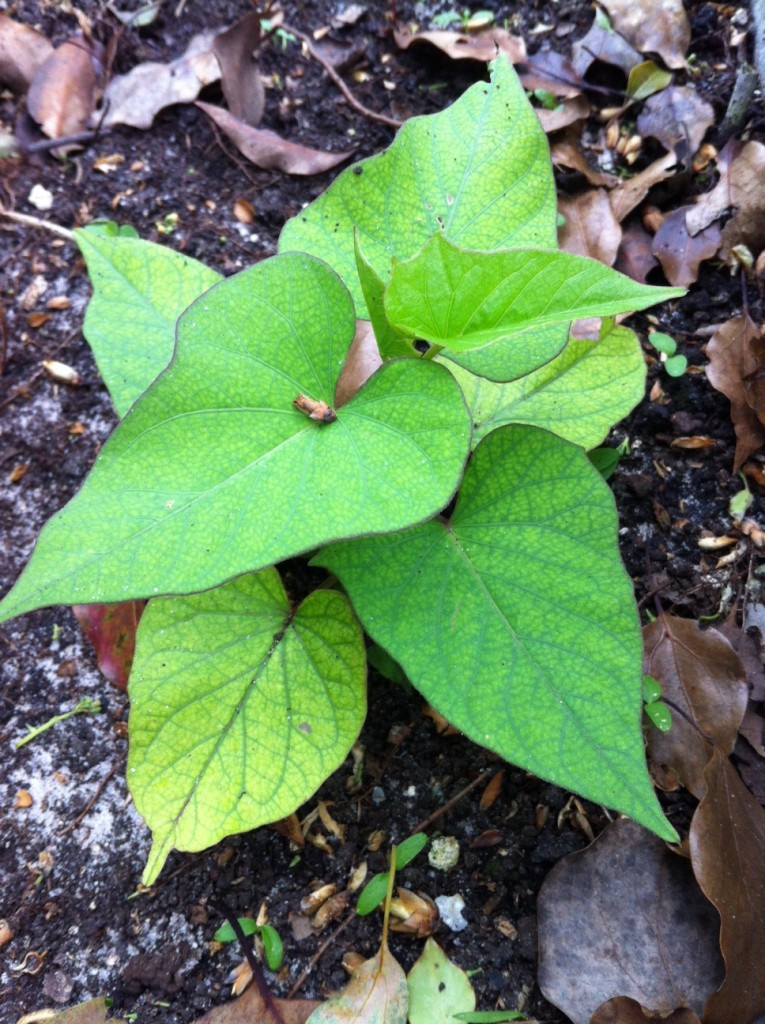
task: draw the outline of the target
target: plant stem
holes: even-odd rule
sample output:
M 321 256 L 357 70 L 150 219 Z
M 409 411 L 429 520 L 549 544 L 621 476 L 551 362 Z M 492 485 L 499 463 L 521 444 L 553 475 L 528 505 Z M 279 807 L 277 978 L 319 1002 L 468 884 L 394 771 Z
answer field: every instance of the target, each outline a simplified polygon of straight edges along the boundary
M 276 1024 L 286 1024 L 282 1015 L 269 989 L 260 964 L 255 955 L 251 944 L 247 940 L 237 918 L 231 909 L 220 897 L 210 901 L 210 905 L 226 919 L 234 932 L 247 961 L 252 973 L 253 980 L 258 990 L 266 1014 L 270 1016 Z
M 100 703 L 98 699 L 92 699 L 88 697 L 83 697 L 73 709 L 53 717 L 43 724 L 35 728 L 28 727 L 28 734 L 24 737 L 16 742 L 17 749 L 25 745 L 35 739 L 40 735 L 59 722 L 64 721 L 76 714 L 83 713 L 100 713 L 101 709 Z

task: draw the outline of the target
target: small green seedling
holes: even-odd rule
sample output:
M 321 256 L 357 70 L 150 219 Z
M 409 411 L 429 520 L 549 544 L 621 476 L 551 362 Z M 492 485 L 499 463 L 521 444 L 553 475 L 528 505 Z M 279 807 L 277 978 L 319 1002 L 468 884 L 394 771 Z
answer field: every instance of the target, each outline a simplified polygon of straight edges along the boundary
M 753 500 L 753 497 L 745 475 L 742 471 L 737 474 L 743 482 L 743 489 L 735 494 L 730 500 L 729 505 L 729 512 L 732 517 L 737 520 L 741 520 L 749 509 Z
M 457 23 L 463 31 L 478 30 L 493 24 L 495 17 L 493 12 L 486 10 L 480 10 L 472 13 L 468 8 L 463 8 L 461 12 L 456 10 L 446 11 L 434 16 L 431 20 L 435 27 L 441 29 L 447 29 Z
M 283 960 L 283 943 L 277 930 L 272 925 L 258 925 L 252 918 L 244 917 L 237 920 L 245 936 L 256 935 L 260 937 L 262 941 L 265 959 L 268 966 L 272 971 L 276 971 L 281 967 Z M 238 940 L 230 924 L 226 921 L 214 934 L 215 941 L 222 943 L 229 943 Z
M 98 714 L 101 710 L 100 700 L 84 697 L 70 710 L 53 717 L 38 727 L 28 727 L 27 735 L 18 740 L 15 745 L 17 749 L 31 742 L 43 733 L 58 723 L 78 714 Z
M 357 904 L 357 913 L 361 916 L 365 916 L 373 912 L 384 899 L 389 887 L 390 872 L 377 874 L 366 884 L 359 897 Z M 419 833 L 410 837 L 395 848 L 396 856 L 396 870 L 402 869 L 412 861 L 426 846 L 429 840 L 425 834 Z
M 644 711 L 656 728 L 665 733 L 672 728 L 672 719 L 670 709 L 662 699 L 662 691 L 660 685 L 656 679 L 649 675 L 643 675 L 643 689 Z
M 630 452 L 629 439 L 625 438 L 620 444 L 615 447 L 602 447 L 591 450 L 588 454 L 590 461 L 601 474 L 605 480 L 608 480 L 613 473 L 622 457 Z
M 685 356 L 677 353 L 677 343 L 672 337 L 661 332 L 654 332 L 648 335 L 649 342 L 660 354 L 660 358 L 666 372 L 673 377 L 680 377 L 685 373 L 688 364 Z

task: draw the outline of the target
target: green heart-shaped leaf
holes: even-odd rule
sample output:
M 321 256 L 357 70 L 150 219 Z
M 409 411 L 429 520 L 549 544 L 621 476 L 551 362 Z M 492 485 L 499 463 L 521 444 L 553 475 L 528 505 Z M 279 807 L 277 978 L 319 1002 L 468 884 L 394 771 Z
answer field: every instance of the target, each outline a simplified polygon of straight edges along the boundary
M 459 249 L 439 232 L 410 260 L 394 263 L 384 298 L 385 315 L 393 328 L 461 353 L 493 343 L 524 347 L 524 331 L 592 316 L 604 316 L 639 309 L 685 294 L 685 289 L 648 286 L 636 282 L 597 261 L 558 250 L 523 248 L 489 252 Z
M 343 172 L 328 190 L 284 226 L 279 243 L 280 251 L 303 250 L 323 259 L 335 269 L 351 291 L 360 317 L 365 317 L 365 305 L 354 254 L 354 226 L 357 230 L 366 258 L 382 281 L 387 281 L 392 256 L 404 260 L 418 251 L 435 233 L 441 231 L 456 244 L 468 248 L 497 249 L 517 245 L 556 246 L 556 193 L 546 137 L 509 60 L 501 54 L 494 63 L 490 82 L 473 84 L 457 102 L 438 114 L 408 119 L 387 151 L 363 161 Z
M 569 337 L 570 324 L 566 322 L 529 329 L 516 339 L 509 336 L 504 343 L 487 345 L 460 354 L 445 348 L 441 354 L 442 358 L 462 368 L 479 377 L 498 382 L 514 381 L 529 374 L 554 359 L 565 347 Z
M 85 259 L 94 290 L 85 318 L 83 329 L 118 414 L 122 417 L 138 397 L 170 362 L 175 340 L 175 323 L 182 312 L 205 291 L 221 279 L 219 274 L 187 256 L 168 248 L 135 238 L 109 235 L 90 229 L 75 231 L 75 238 Z
M 275 569 L 240 578 L 208 592 L 187 597 L 162 598 L 149 602 L 141 623 L 129 690 L 131 700 L 128 781 L 137 809 L 153 832 L 153 845 L 142 880 L 148 885 L 157 877 L 170 849 L 200 850 L 226 837 L 279 819 L 295 811 L 342 762 L 359 733 L 365 714 L 366 664 L 363 635 L 346 597 L 333 591 L 316 591 L 293 612 Z
M 608 323 L 598 341 L 572 339 L 558 357 L 521 380 L 499 384 L 482 379 L 448 363 L 462 389 L 474 420 L 474 445 L 489 433 L 508 423 L 523 423 L 544 428 L 587 449 L 600 444 L 611 428 L 631 411 L 644 396 L 646 369 L 642 349 L 634 331 Z
M 0 615 L 8 617 L 45 604 L 107 602 L 157 594 L 196 592 L 335 539 L 397 529 L 430 517 L 447 503 L 457 487 L 469 448 L 470 422 L 462 394 L 449 371 L 428 361 L 396 360 L 383 365 L 329 423 L 315 422 L 292 406 L 300 393 L 329 406 L 356 326 L 351 298 L 339 278 L 324 263 L 300 253 L 270 259 L 217 285 L 189 308 L 179 321 L 176 353 L 169 367 L 133 407 L 108 442 L 80 492 L 42 531 L 28 568 L 0 606 Z
M 676 834 L 663 816 L 646 769 L 641 725 L 642 689 L 640 628 L 630 583 L 619 558 L 616 517 L 612 494 L 581 449 L 537 427 L 509 426 L 490 434 L 477 448 L 465 474 L 455 512 L 449 522 L 433 521 L 394 535 L 340 543 L 323 550 L 313 560 L 339 575 L 368 633 L 394 657 L 430 703 L 469 737 L 537 775 L 626 813 L 667 839 Z

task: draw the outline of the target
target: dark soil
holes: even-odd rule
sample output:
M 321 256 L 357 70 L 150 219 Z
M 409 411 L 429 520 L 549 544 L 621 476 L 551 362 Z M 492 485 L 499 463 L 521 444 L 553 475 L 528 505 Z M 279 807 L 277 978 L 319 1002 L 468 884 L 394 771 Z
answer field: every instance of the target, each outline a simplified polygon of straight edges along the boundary
M 226 975 L 241 957 L 230 947 L 221 952 L 208 946 L 219 923 L 208 902 L 222 895 L 237 912 L 256 912 L 263 900 L 285 943 L 286 967 L 272 985 L 284 995 L 328 933 L 295 939 L 290 919 L 316 880 L 344 885 L 350 869 L 366 857 L 372 872 L 383 868 L 386 843 L 400 840 L 498 760 L 459 736 L 440 737 L 417 696 L 373 675 L 369 716 L 360 740 L 366 750 L 363 790 L 349 798 L 350 759 L 318 793 L 348 830 L 345 844 L 331 840 L 332 856 L 308 844 L 298 857 L 282 835 L 268 828 L 228 840 L 202 855 L 173 855 L 156 885 L 146 892 L 137 888 L 148 849 L 148 834 L 129 801 L 125 784 L 127 698 L 104 682 L 68 608 L 30 614 L 0 628 L 0 738 L 3 744 L 0 911 L 15 935 L 0 955 L 0 1024 L 43 1006 L 67 1005 L 106 992 L 120 1014 L 137 1013 L 139 1021 L 192 1021 L 227 998 Z M 711 268 L 663 326 L 678 338 L 694 369 L 675 381 L 652 365 L 648 388 L 659 378 L 666 399 L 644 402 L 612 438 L 629 437 L 631 449 L 611 479 L 622 522 L 623 554 L 642 606 L 651 609 L 657 596 L 666 608 L 694 618 L 724 613 L 747 577 L 750 552 L 723 568 L 697 547 L 701 529 L 722 533 L 729 527 L 728 500 L 741 486 L 731 472 L 734 439 L 727 402 L 704 378 L 703 328 L 741 311 L 741 285 L 724 269 Z M 26 561 L 38 529 L 75 492 L 116 419 L 80 329 L 90 284 L 75 247 L 44 232 L 1 223 L 0 294 L 7 318 L 7 352 L 0 380 L 0 585 L 5 591 Z M 332 175 L 296 179 L 255 169 L 217 139 L 203 113 L 188 105 L 163 112 L 149 131 L 117 130 L 66 160 L 6 161 L 0 168 L 4 204 L 34 214 L 26 198 L 40 182 L 55 195 L 49 218 L 69 227 L 101 215 L 134 225 L 144 238 L 165 241 L 228 275 L 274 252 L 282 223 L 326 187 Z M 570 794 L 507 766 L 500 796 L 486 812 L 479 809 L 480 785 L 427 829 L 458 838 L 460 865 L 448 874 L 432 870 L 423 855 L 407 869 L 401 881 L 432 896 L 461 893 L 469 926 L 458 934 L 441 927 L 437 938 L 460 965 L 474 970 L 480 1008 L 517 1007 L 545 1022 L 563 1019 L 536 988 L 536 894 L 555 861 L 589 842 L 571 815 L 561 815 Z M 482 73 L 478 64 L 449 62 L 425 50 L 397 51 L 379 2 L 355 27 L 334 33 L 359 52 L 369 79 L 352 87 L 364 104 L 399 117 L 442 109 Z M 287 103 L 271 91 L 264 126 L 312 146 L 343 150 L 352 138 L 363 157 L 387 145 L 393 132 L 354 113 L 315 63 L 302 58 L 294 45 L 264 48 L 264 69 L 290 81 Z M 122 36 L 115 68 L 177 57 L 195 31 L 232 22 L 251 7 L 245 0 L 223 0 L 213 5 L 190 2 L 177 20 L 171 3 L 151 29 Z M 587 0 L 507 5 L 482 0 L 528 39 L 564 50 L 585 33 L 593 14 Z M 323 955 L 300 994 L 321 995 L 345 983 L 341 959 L 348 948 L 370 956 L 379 942 L 380 920 L 375 916 L 355 920 Z M 62 5 L 14 4 L 14 13 L 59 42 L 76 28 Z M 102 714 L 76 716 L 16 752 L 26 726 L 42 723 L 86 694 L 101 696 Z M 696 40 L 690 50 L 719 62 L 719 7 L 691 2 Z M 67 295 L 73 305 L 34 329 L 20 299 L 37 275 L 49 285 L 33 311 L 54 295 Z M 286 20 L 307 32 L 330 22 L 334 4 L 285 2 Z M 39 368 L 45 357 L 74 366 L 84 381 L 77 389 L 54 383 Z M 731 71 L 719 71 L 701 85 L 721 116 L 732 85 Z M 417 958 L 421 943 L 394 935 L 391 948 L 406 968 Z M 681 829 L 689 820 L 686 800 L 671 794 L 664 799 L 669 815 Z M 701 451 L 671 447 L 676 436 L 711 436 L 716 445 Z M 104 38 L 113 21 L 95 1 L 78 5 L 92 16 Z M 528 34 L 540 21 L 553 19 L 571 28 L 547 38 Z M 126 158 L 108 177 L 94 169 L 95 159 L 117 152 Z M 232 212 L 236 198 L 251 202 L 256 222 L 242 226 Z M 398 2 L 400 20 L 424 19 L 426 5 Z M 0 98 L 0 120 L 12 125 L 18 102 L 7 94 Z M 180 217 L 172 237 L 163 238 L 156 228 L 170 212 Z M 379 828 L 387 834 L 381 852 L 368 853 L 367 838 Z M 584 805 L 595 833 L 607 820 L 601 808 Z M 32 795 L 31 807 L 15 806 L 21 789 Z

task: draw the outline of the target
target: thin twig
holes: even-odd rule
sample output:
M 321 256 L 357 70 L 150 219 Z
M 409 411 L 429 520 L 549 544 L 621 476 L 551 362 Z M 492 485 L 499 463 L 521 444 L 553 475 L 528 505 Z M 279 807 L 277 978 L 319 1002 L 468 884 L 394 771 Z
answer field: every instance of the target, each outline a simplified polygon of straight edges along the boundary
M 486 770 L 453 797 L 434 812 L 427 818 L 422 821 L 412 830 L 411 835 L 414 835 L 424 830 L 440 817 L 447 812 L 464 797 L 486 780 L 494 773 L 495 768 L 491 768 Z
M 15 223 L 44 229 L 59 236 L 71 241 L 74 237 L 73 232 L 53 222 L 37 217 L 8 210 L 4 207 L 0 205 L 0 216 Z
M 400 128 L 404 122 L 383 114 L 375 112 L 357 100 L 344 81 L 332 65 L 316 50 L 310 37 L 301 31 L 287 24 L 282 24 L 281 28 L 302 40 L 308 52 L 323 68 L 342 94 L 349 105 L 360 114 L 369 119 L 396 129 Z
M 297 993 L 302 987 L 318 963 L 325 951 L 333 944 L 336 939 L 348 926 L 357 916 L 356 910 L 352 909 L 340 924 L 321 945 L 312 957 L 291 988 L 288 994 L 288 999 L 293 999 Z
M 111 765 L 111 767 L 97 788 L 94 794 L 77 817 L 59 833 L 59 837 L 63 837 L 79 826 L 95 805 L 103 793 L 108 783 L 115 773 L 122 758 L 120 758 Z
M 23 150 L 24 154 L 32 154 L 51 150 L 66 145 L 78 144 L 91 141 L 98 137 L 102 133 L 98 128 L 79 132 L 64 136 L 53 138 L 44 138 L 23 146 Z
M 246 958 L 267 1015 L 270 1015 L 277 1024 L 286 1024 L 277 1004 L 269 989 L 261 967 L 253 951 L 252 946 L 247 940 L 236 916 L 221 897 L 209 901 L 210 907 L 224 917 L 231 927 Z

